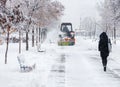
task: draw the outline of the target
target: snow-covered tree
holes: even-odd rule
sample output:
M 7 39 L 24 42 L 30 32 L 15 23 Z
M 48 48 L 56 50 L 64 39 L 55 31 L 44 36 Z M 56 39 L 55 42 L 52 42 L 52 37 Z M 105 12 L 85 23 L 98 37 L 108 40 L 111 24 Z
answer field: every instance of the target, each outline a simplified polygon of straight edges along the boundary
M 7 0 L 0 0 L 0 6 L 5 7 Z
M 39 29 L 36 34 L 37 34 L 39 35 L 35 35 L 39 37 L 41 36 L 39 34 L 38 32 L 40 32 L 40 29 L 44 27 L 47 27 L 52 24 L 57 20 L 59 19 L 62 14 L 63 10 L 64 10 L 64 6 L 59 2 L 58 1 L 46 0 L 21 0 L 15 1 L 17 0 L 11 0 L 10 3 L 11 3 L 11 7 L 13 7 L 15 5 L 20 5 L 20 10 L 22 11 L 25 21 L 24 19 L 24 24 L 22 26 L 24 25 L 24 29 L 26 32 L 26 49 L 27 51 L 29 47 L 27 46 L 29 46 L 28 41 L 28 35 L 29 31 L 33 30 L 31 31 L 34 32 L 33 26 L 37 27 L 37 29 Z M 40 40 L 40 38 L 39 39 L 39 41 L 36 42 L 39 42 Z
M 42 29 L 44 27 L 48 27 L 60 18 L 60 16 L 61 16 L 64 9 L 63 5 L 59 2 L 58 1 L 44 0 L 41 0 L 36 3 L 40 3 L 38 5 L 39 9 L 36 11 L 35 12 L 33 15 L 34 20 L 37 26 L 39 27 L 39 31 L 42 31 L 40 29 Z M 40 43 L 38 43 L 38 48 L 39 50 L 39 47 Z M 38 40 L 40 41 L 37 42 L 41 41 L 40 40 L 40 35 Z
M 17 24 L 21 22 L 23 20 L 22 17 L 21 13 L 18 8 L 20 7 L 18 6 L 13 8 L 12 10 L 8 8 L 8 7 L 4 5 L 3 7 L 1 4 L 0 9 L 0 26 L 2 30 L 3 28 L 3 31 L 7 34 L 6 41 L 7 45 L 6 45 L 5 60 L 5 64 L 7 64 L 7 55 L 8 51 L 9 41 L 10 31 L 13 29 L 15 29 L 16 25 Z
M 7 44 L 5 58 L 5 63 L 7 63 L 7 55 L 9 39 L 10 30 L 13 29 L 17 29 L 18 32 L 19 30 L 19 41 L 20 39 L 19 48 L 19 53 L 21 53 L 21 30 L 24 31 L 26 31 L 26 50 L 28 50 L 28 45 L 29 47 L 28 40 L 28 32 L 32 30 L 34 30 L 33 27 L 34 26 L 39 28 L 40 29 L 44 27 L 47 27 L 52 24 L 55 23 L 56 20 L 59 20 L 60 16 L 61 16 L 64 9 L 64 7 L 61 3 L 57 1 L 47 0 L 16 0 L 18 1 L 14 0 L 1 0 L 0 3 L 0 26 L 3 31 L 7 33 Z M 39 32 L 38 30 L 36 34 Z
M 120 0 L 103 0 L 105 1 L 101 4 L 100 9 L 100 14 L 102 18 L 102 22 L 104 30 L 104 31 L 108 32 L 108 33 L 112 31 L 114 38 L 115 44 L 116 42 L 116 35 L 118 28 L 118 26 L 120 22 L 119 19 L 120 21 Z
M 89 36 L 90 38 L 95 37 L 96 31 L 96 20 L 94 18 L 88 17 L 86 17 L 82 19 L 81 22 L 81 27 L 85 32 L 84 31 L 85 35 L 85 36 Z

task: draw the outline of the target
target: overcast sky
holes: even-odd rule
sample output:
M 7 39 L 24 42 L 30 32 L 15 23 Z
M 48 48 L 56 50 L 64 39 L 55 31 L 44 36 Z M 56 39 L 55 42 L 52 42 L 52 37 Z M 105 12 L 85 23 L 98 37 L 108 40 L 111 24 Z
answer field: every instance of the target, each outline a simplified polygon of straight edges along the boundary
M 102 0 L 59 0 L 61 3 L 62 1 L 62 3 L 65 7 L 64 16 L 62 18 L 62 22 L 68 22 L 66 21 L 71 22 L 72 22 L 74 27 L 74 28 L 78 28 L 78 27 L 80 23 L 80 18 L 83 19 L 81 18 L 88 17 L 95 17 L 96 19 L 100 19 L 99 14 L 97 10 L 97 3 L 100 3 L 98 2 Z

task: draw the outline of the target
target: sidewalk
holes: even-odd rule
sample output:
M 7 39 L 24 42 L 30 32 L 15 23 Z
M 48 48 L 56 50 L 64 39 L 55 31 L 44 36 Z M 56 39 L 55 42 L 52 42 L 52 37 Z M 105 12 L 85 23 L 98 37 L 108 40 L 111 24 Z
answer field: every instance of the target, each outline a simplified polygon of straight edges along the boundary
M 59 51 L 57 50 L 58 53 L 62 55 L 63 54 L 64 54 L 65 60 L 65 73 L 61 73 L 51 72 L 49 74 L 48 82 L 46 87 L 77 87 L 108 87 L 119 87 L 120 85 L 120 81 L 119 83 L 120 78 L 117 78 L 113 76 L 115 75 L 108 70 L 109 71 L 105 72 L 103 71 L 103 67 L 102 67 L 100 59 L 96 58 L 93 57 L 91 51 L 93 52 L 94 49 L 90 49 L 89 46 L 85 45 L 87 44 L 85 40 L 84 43 L 81 39 L 82 42 L 80 43 L 82 44 L 78 43 L 74 46 L 72 46 L 66 47 L 68 46 L 58 47 L 60 48 Z M 59 63 L 55 62 L 56 63 L 52 65 L 56 65 Z M 61 75 L 62 75 L 62 78 L 57 77 Z M 97 55 L 97 53 L 95 53 L 93 54 Z M 63 80 L 62 81 L 61 83 L 61 79 Z M 86 46 L 88 47 L 85 47 Z

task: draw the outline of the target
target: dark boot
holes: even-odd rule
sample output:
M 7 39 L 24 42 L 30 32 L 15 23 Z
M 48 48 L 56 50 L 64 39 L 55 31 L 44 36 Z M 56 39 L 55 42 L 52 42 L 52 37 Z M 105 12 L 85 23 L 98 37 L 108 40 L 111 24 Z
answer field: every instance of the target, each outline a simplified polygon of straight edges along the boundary
M 104 66 L 104 70 L 106 73 L 106 66 Z

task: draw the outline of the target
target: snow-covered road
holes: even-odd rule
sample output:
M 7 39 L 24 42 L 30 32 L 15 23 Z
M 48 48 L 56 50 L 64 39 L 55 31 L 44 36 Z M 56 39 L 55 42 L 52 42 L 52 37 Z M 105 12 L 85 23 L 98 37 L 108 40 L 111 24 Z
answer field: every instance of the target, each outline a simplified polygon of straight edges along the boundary
M 114 73 L 114 71 L 108 68 L 106 73 L 105 71 L 104 73 L 103 68 L 101 62 L 101 60 L 99 56 L 99 52 L 97 50 L 97 45 L 94 45 L 92 46 L 93 43 L 89 43 L 92 41 L 86 40 L 85 40 L 77 38 L 77 42 L 75 46 L 66 47 L 58 47 L 60 48 L 59 51 L 57 50 L 61 55 L 64 54 L 66 60 L 64 66 L 65 64 L 65 72 L 63 81 L 62 85 L 59 84 L 61 83 L 56 83 L 57 79 L 58 81 L 58 82 L 62 80 L 60 78 L 56 78 L 59 76 L 52 72 L 51 71 L 52 77 L 49 77 L 49 81 L 48 82 L 47 87 L 119 87 L 120 85 L 120 77 Z M 59 65 L 55 62 L 54 66 L 55 64 L 56 66 Z M 58 72 L 60 74 L 64 74 L 59 72 Z M 53 83 L 52 84 L 52 85 L 49 84 Z M 53 78 L 54 76 L 54 80 Z
M 46 44 L 41 46 L 46 50 L 46 51 L 42 53 L 38 52 L 37 53 L 35 48 L 30 48 L 30 49 L 27 53 L 25 50 L 24 43 L 22 46 L 22 53 L 25 55 L 26 59 L 36 63 L 36 69 L 31 72 L 25 73 L 21 73 L 19 69 L 19 65 L 16 56 L 17 58 L 18 52 L 18 44 L 10 44 L 8 56 L 8 64 L 4 66 L 4 51 L 5 45 L 1 46 L 0 47 L 1 51 L 0 52 L 1 57 L 0 58 L 0 87 L 120 87 L 120 63 L 118 59 L 119 59 L 119 51 L 119 45 L 113 46 L 114 47 L 113 52 L 110 55 L 108 59 L 108 65 L 107 72 L 104 72 L 102 66 L 101 61 L 98 50 L 97 49 L 97 41 L 93 41 L 90 39 L 83 39 L 83 37 L 76 37 L 76 42 L 75 46 L 59 46 L 58 47 L 56 43 L 44 43 Z M 114 49 L 118 49 L 116 52 Z

